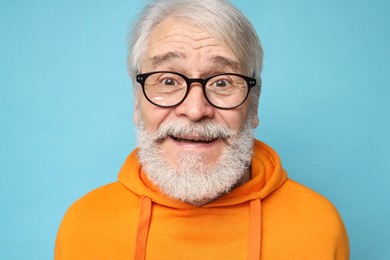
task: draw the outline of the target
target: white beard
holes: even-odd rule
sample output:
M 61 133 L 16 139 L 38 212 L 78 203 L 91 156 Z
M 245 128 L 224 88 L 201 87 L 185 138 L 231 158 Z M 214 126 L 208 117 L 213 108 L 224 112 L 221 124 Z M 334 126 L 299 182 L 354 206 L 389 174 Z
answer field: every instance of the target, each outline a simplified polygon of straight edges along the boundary
M 214 200 L 228 192 L 240 183 L 249 173 L 251 160 L 253 151 L 254 133 L 251 120 L 247 120 L 244 126 L 238 133 L 234 133 L 227 127 L 208 121 L 196 123 L 188 123 L 188 120 L 183 120 L 179 119 L 161 124 L 158 130 L 155 134 L 150 134 L 145 128 L 142 117 L 138 116 L 137 135 L 139 151 L 138 154 L 139 160 L 149 180 L 161 190 L 165 194 L 170 197 L 190 204 L 197 205 L 206 203 Z M 168 135 L 186 134 L 187 133 L 197 134 L 204 137 L 217 138 L 221 138 L 227 143 L 227 147 L 222 153 L 217 161 L 211 166 L 207 166 L 207 159 L 204 154 L 188 152 L 179 153 L 172 161 L 178 162 L 173 166 L 169 164 L 165 154 L 161 151 L 160 144 Z

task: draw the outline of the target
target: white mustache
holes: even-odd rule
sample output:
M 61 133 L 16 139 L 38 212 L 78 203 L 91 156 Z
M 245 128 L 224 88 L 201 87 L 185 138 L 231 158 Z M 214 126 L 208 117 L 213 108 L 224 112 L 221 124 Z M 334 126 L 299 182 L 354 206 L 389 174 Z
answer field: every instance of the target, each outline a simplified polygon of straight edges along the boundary
M 169 136 L 173 136 L 178 137 L 188 135 L 195 135 L 200 138 L 208 139 L 227 138 L 231 137 L 234 133 L 227 126 L 223 125 L 213 122 L 209 121 L 205 121 L 197 123 L 189 123 L 183 120 L 176 120 L 172 121 L 168 121 L 161 124 L 157 131 L 153 136 L 153 140 L 158 142 L 164 139 Z

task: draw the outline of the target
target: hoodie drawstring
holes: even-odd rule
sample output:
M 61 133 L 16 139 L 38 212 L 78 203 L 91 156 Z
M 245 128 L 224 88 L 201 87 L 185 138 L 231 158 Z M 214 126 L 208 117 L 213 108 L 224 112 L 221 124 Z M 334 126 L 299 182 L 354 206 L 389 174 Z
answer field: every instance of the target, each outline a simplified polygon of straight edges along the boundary
M 260 260 L 261 246 L 261 203 L 260 199 L 256 199 L 251 201 L 250 200 L 249 211 L 249 241 L 248 256 L 248 260 Z
M 143 195 L 140 199 L 140 212 L 137 231 L 136 238 L 135 252 L 134 256 L 134 260 L 145 260 L 146 256 L 146 251 L 147 241 L 149 230 L 151 217 L 152 205 L 151 199 Z

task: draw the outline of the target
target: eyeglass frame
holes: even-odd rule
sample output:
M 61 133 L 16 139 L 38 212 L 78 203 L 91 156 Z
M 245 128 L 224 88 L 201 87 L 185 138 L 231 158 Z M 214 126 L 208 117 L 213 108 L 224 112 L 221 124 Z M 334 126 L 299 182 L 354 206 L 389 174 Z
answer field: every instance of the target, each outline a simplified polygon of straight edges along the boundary
M 213 75 L 206 78 L 190 78 L 180 73 L 171 71 L 152 71 L 154 72 L 142 73 L 136 75 L 136 81 L 141 85 L 143 93 L 146 99 L 152 104 L 162 108 L 169 108 L 177 106 L 181 104 L 187 97 L 190 91 L 192 83 L 201 83 L 202 87 L 203 94 L 208 103 L 215 107 L 219 109 L 228 110 L 236 108 L 240 106 L 248 99 L 249 93 L 252 88 L 256 86 L 256 79 L 245 75 L 234 73 L 222 73 Z M 173 105 L 166 106 L 157 104 L 150 99 L 146 94 L 145 89 L 145 83 L 147 78 L 152 75 L 158 73 L 168 73 L 177 75 L 181 77 L 185 80 L 186 84 L 186 92 L 183 98 L 177 103 Z M 247 84 L 247 88 L 248 90 L 245 97 L 242 102 L 235 106 L 231 107 L 221 107 L 214 104 L 210 101 L 206 94 L 206 85 L 208 81 L 215 77 L 221 76 L 223 75 L 229 75 L 241 77 Z

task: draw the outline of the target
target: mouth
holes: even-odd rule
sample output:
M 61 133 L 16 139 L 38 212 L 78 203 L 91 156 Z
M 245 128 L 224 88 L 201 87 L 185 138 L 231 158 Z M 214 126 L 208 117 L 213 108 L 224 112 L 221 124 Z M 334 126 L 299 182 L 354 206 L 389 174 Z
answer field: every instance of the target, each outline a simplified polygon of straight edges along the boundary
M 208 144 L 213 142 L 217 140 L 218 138 L 205 137 L 193 136 L 168 136 L 172 139 L 177 142 L 182 143 L 202 144 Z

